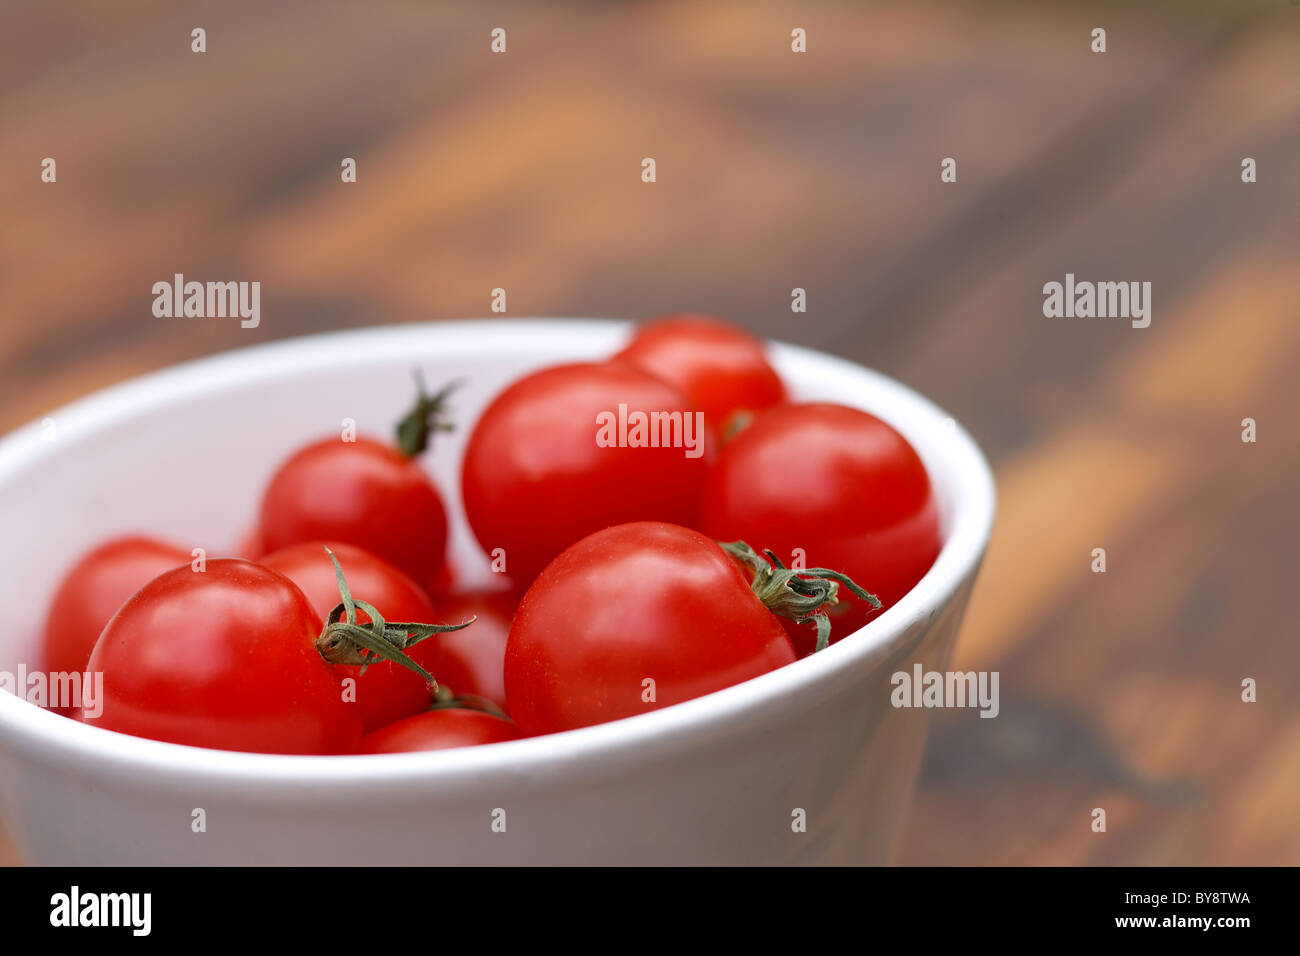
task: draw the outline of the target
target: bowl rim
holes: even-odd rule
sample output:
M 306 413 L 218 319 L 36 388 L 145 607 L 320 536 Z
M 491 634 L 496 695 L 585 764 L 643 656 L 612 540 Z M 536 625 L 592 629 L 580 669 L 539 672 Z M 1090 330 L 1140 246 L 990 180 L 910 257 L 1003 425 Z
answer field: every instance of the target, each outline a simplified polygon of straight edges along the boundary
M 0 692 L 0 746 L 21 751 L 26 758 L 56 765 L 74 763 L 99 776 L 272 785 L 326 784 L 346 790 L 375 784 L 488 779 L 495 775 L 546 772 L 563 762 L 595 760 L 610 764 L 691 731 L 720 730 L 750 719 L 774 702 L 834 681 L 898 643 L 913 624 L 938 612 L 977 569 L 991 534 L 995 505 L 993 476 L 984 455 L 967 432 L 929 399 L 883 374 L 836 356 L 780 342 L 767 342 L 775 362 L 816 362 L 829 379 L 855 379 L 914 413 L 908 440 L 938 451 L 926 464 L 933 470 L 940 458 L 959 475 L 949 532 L 934 565 L 909 593 L 858 631 L 817 654 L 703 697 L 606 723 L 548 735 L 474 747 L 390 755 L 277 755 L 214 750 L 136 737 L 84 724 L 42 709 L 8 693 Z M 624 320 L 491 318 L 386 325 L 300 336 L 228 350 L 147 373 L 91 393 L 56 410 L 63 442 L 186 395 L 249 384 L 282 373 L 290 355 L 294 371 L 389 355 L 395 348 L 412 349 L 414 340 L 430 340 L 443 354 L 486 349 L 495 338 L 517 349 L 521 340 L 534 339 L 544 353 L 575 336 L 603 335 L 614 343 L 635 324 Z M 0 479 L 29 466 L 48 449 L 37 421 L 0 438 Z M 922 423 L 928 440 L 919 442 Z

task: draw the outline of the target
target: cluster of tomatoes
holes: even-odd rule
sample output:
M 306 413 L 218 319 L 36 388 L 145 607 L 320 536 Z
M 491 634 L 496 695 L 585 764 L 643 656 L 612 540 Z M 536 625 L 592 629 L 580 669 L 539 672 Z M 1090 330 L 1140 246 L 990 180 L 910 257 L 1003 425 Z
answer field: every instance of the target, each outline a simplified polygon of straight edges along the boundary
M 43 636 L 46 668 L 103 675 L 101 700 L 68 716 L 119 732 L 197 746 L 251 752 L 337 754 L 439 749 L 550 733 L 629 716 L 719 690 L 794 661 L 859 628 L 877 608 L 895 603 L 929 569 L 941 545 L 929 478 L 917 454 L 894 429 L 863 411 L 830 403 L 791 403 L 760 342 L 732 325 L 703 316 L 674 316 L 646 323 L 610 361 L 548 367 L 516 381 L 495 398 L 472 429 L 464 456 L 461 493 L 467 518 L 485 552 L 500 556 L 503 587 L 488 593 L 458 593 L 446 557 L 447 519 L 441 494 L 419 461 L 437 430 L 447 428 L 446 392 L 426 395 L 398 425 L 396 440 L 333 437 L 304 446 L 280 465 L 265 490 L 255 531 L 236 557 L 192 561 L 189 550 L 147 537 L 114 538 L 83 557 L 58 587 Z M 621 408 L 667 422 L 702 421 L 704 431 L 694 452 L 672 442 L 596 441 L 597 423 Z

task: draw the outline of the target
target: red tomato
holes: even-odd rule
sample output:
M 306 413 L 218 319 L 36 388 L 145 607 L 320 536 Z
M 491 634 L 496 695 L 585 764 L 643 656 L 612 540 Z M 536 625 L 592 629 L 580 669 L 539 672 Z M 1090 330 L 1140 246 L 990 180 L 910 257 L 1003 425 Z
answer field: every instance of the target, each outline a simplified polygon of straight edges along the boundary
M 523 587 L 557 554 L 592 531 L 630 521 L 655 520 L 694 525 L 713 443 L 690 412 L 690 403 L 678 389 L 630 365 L 608 362 L 555 366 L 522 378 L 496 397 L 470 434 L 461 481 L 468 519 L 485 551 L 505 548 L 506 572 Z M 649 430 L 633 433 L 632 414 L 648 415 L 653 412 L 677 414 L 677 435 L 657 431 L 659 448 L 635 443 L 651 441 Z M 673 438 L 692 444 L 691 448 L 671 446 Z
M 456 587 L 456 573 L 450 561 L 446 561 L 436 573 L 428 589 L 429 595 L 435 597 L 449 593 Z
M 285 548 L 266 556 L 260 563 L 285 575 L 301 589 L 322 621 L 340 601 L 334 566 L 325 550 L 327 546 L 336 554 L 353 598 L 374 606 L 387 622 L 434 623 L 438 617 L 426 593 L 410 577 L 391 564 L 359 548 L 339 543 L 308 542 Z M 356 679 L 356 699 L 366 733 L 427 708 L 432 701 L 431 690 L 420 675 L 390 661 L 378 661 L 367 666 L 363 675 L 359 666 L 335 665 L 340 675 Z M 442 658 L 435 643 L 464 632 L 432 636 L 409 648 L 406 653 L 441 682 L 445 679 L 438 665 Z M 358 608 L 358 622 L 364 624 L 371 618 Z
M 457 707 L 445 707 L 424 712 L 404 719 L 366 735 L 362 743 L 361 752 L 371 754 L 438 750 L 520 739 L 521 735 L 512 722 L 482 711 Z
M 195 746 L 250 752 L 320 754 L 356 752 L 363 732 L 358 708 L 345 702 L 338 674 L 321 656 L 314 644 L 323 624 L 303 593 L 282 574 L 241 559 L 210 559 L 202 573 L 185 566 L 164 572 L 135 593 L 111 620 L 96 645 L 88 667 L 103 674 L 103 712 L 97 719 L 83 708 L 84 722 L 124 733 Z
M 441 496 L 420 464 L 386 443 L 360 436 L 354 443 L 332 437 L 304 447 L 282 464 L 267 488 L 261 504 L 260 531 L 262 548 L 268 552 L 306 541 L 340 541 L 360 547 L 396 565 L 423 587 L 431 588 L 444 563 L 448 522 Z
M 626 717 L 694 698 L 752 678 L 795 660 L 795 652 L 778 618 L 757 598 L 741 568 L 713 540 L 687 528 L 655 522 L 639 522 L 600 530 L 565 551 L 543 571 L 523 598 L 510 631 L 505 660 L 505 682 L 511 714 L 525 735 L 554 732 Z
M 147 537 L 129 536 L 109 540 L 83 556 L 65 576 L 51 602 L 42 642 L 43 665 L 48 672 L 84 672 L 95 644 L 108 621 L 123 603 L 140 588 L 167 569 L 191 563 L 191 553 L 179 547 Z
M 661 317 L 640 326 L 629 344 L 615 358 L 633 364 L 676 386 L 688 397 L 694 408 L 701 410 L 715 435 L 723 433 L 729 419 L 738 412 L 756 412 L 780 403 L 785 397 L 784 387 L 778 375 L 768 362 L 762 342 L 738 327 L 712 316 L 684 314 Z
M 929 570 L 941 547 L 937 513 L 929 478 L 919 456 L 896 430 L 866 412 L 833 404 L 792 404 L 767 411 L 724 446 L 711 470 L 702 518 L 702 531 L 721 541 L 743 540 L 774 552 L 787 566 L 801 548 L 807 565 L 839 570 L 879 597 L 886 608 L 897 602 Z M 831 609 L 834 641 L 864 625 L 872 608 L 842 591 L 840 604 Z M 804 625 L 791 630 L 802 651 L 810 650 L 815 632 Z
M 416 645 L 409 652 L 443 685 L 450 687 L 455 693 L 482 697 L 508 711 L 504 682 L 504 659 L 507 640 L 518 597 L 514 591 L 443 596 L 437 601 L 441 615 L 446 622 L 457 623 L 475 618 L 474 623 L 464 630 L 436 635 Z M 422 656 L 420 652 L 427 646 L 428 650 Z

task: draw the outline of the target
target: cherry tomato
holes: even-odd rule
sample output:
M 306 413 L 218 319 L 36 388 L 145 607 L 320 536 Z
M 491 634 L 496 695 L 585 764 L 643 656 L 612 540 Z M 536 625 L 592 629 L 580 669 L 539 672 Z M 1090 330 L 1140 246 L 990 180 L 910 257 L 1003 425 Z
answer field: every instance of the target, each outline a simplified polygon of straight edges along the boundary
M 362 436 L 352 443 L 333 437 L 308 445 L 291 456 L 273 476 L 261 502 L 260 523 L 261 546 L 267 553 L 306 541 L 338 541 L 358 546 L 396 565 L 424 588 L 431 588 L 444 564 L 448 520 L 441 497 L 420 464 L 386 443 Z
M 502 709 L 508 710 L 504 682 L 504 655 L 513 614 L 518 603 L 518 596 L 513 590 L 444 596 L 439 598 L 438 605 L 442 619 L 450 624 L 474 619 L 474 623 L 464 630 L 436 635 L 414 646 L 409 652 L 443 685 L 448 686 L 458 694 L 476 695 L 487 699 Z
M 866 412 L 836 404 L 786 404 L 762 414 L 723 447 L 711 470 L 702 518 L 702 531 L 721 541 L 743 540 L 772 551 L 787 565 L 801 552 L 806 567 L 820 566 L 843 572 L 880 598 L 886 608 L 897 602 L 930 568 L 941 548 L 938 518 L 929 478 L 919 456 L 896 430 Z M 841 603 L 829 611 L 835 624 L 832 641 L 846 636 L 864 624 L 873 609 L 850 594 L 841 593 Z M 803 653 L 810 649 L 812 629 L 801 627 L 791 630 Z
M 678 387 L 688 397 L 694 408 L 701 410 L 715 435 L 724 433 L 729 420 L 738 412 L 756 412 L 780 403 L 785 399 L 785 389 L 778 375 L 768 362 L 762 342 L 735 326 L 712 316 L 685 314 L 665 316 L 641 325 L 628 345 L 615 358 L 632 364 Z
M 361 752 L 371 754 L 437 750 L 514 740 L 522 737 L 515 725 L 492 714 L 477 710 L 457 707 L 445 707 L 424 712 L 404 719 L 366 735 L 362 742 Z
M 686 700 L 747 680 L 797 659 L 779 619 L 759 600 L 739 565 L 713 541 L 694 530 L 657 522 L 638 522 L 601 530 L 567 549 L 541 573 L 522 600 L 509 634 L 505 663 L 505 683 L 511 714 L 525 735 L 554 732 L 630 716 Z
M 575 541 L 601 528 L 636 520 L 658 520 L 694 525 L 713 441 L 690 412 L 690 403 L 678 389 L 632 366 L 613 362 L 573 364 L 549 368 L 529 375 L 508 387 L 486 409 L 469 439 L 463 464 L 462 485 L 466 515 L 484 550 L 504 549 L 507 574 L 524 587 L 548 562 Z M 652 439 L 648 429 L 634 430 L 634 414 L 676 413 L 677 435 L 654 430 L 660 447 L 646 447 Z
M 428 597 L 415 581 L 393 565 L 360 548 L 340 543 L 309 542 L 293 545 L 266 556 L 260 563 L 287 576 L 304 592 L 318 616 L 324 619 L 340 601 L 334 566 L 325 549 L 328 545 L 337 557 L 353 598 L 373 605 L 388 622 L 434 623 L 438 617 Z M 362 670 L 359 666 L 335 665 L 341 677 L 355 678 L 355 697 L 366 733 L 427 708 L 432 700 L 431 691 L 421 676 L 391 661 L 375 661 Z M 438 653 L 438 640 L 474 631 L 477 624 L 463 632 L 432 636 L 409 648 L 407 654 L 441 682 L 445 679 L 440 663 L 446 655 Z M 364 611 L 358 610 L 359 623 L 371 621 Z
M 102 714 L 96 718 L 84 707 L 81 718 L 89 724 L 138 736 L 203 747 L 250 752 L 319 754 L 356 752 L 363 730 L 358 708 L 345 702 L 339 676 L 314 645 L 323 624 L 300 589 L 278 572 L 238 559 L 209 559 L 202 573 L 185 566 L 163 572 L 130 597 L 104 630 L 90 658 L 89 670 L 103 673 Z
M 174 545 L 146 537 L 130 536 L 109 540 L 83 556 L 67 573 L 52 599 L 42 640 L 43 666 L 50 672 L 84 672 L 96 642 L 110 618 L 133 593 L 167 569 L 191 563 L 191 553 Z

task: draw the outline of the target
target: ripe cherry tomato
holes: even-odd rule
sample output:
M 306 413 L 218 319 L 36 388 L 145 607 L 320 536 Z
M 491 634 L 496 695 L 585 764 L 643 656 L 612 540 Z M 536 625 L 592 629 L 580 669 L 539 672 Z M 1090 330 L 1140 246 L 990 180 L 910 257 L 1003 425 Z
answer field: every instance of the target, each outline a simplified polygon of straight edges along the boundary
M 322 621 L 341 600 L 333 564 L 325 548 L 333 550 L 344 573 L 353 598 L 373 605 L 387 622 L 435 623 L 437 616 L 429 598 L 417 583 L 395 566 L 357 547 L 336 543 L 309 542 L 290 546 L 266 556 L 260 563 L 285 575 L 301 589 Z M 355 697 L 366 733 L 426 709 L 432 701 L 431 691 L 423 677 L 391 661 L 375 661 L 362 670 L 359 666 L 335 665 L 341 677 L 355 678 Z M 438 653 L 438 640 L 475 631 L 473 626 L 466 631 L 430 637 L 409 648 L 406 653 L 442 683 L 445 679 L 439 664 L 447 655 Z M 370 617 L 358 609 L 358 622 L 369 623 Z
M 164 572 L 131 596 L 105 628 L 90 658 L 89 670 L 103 672 L 103 712 L 97 719 L 83 707 L 82 719 L 89 724 L 138 736 L 203 747 L 250 752 L 320 754 L 356 752 L 363 730 L 358 708 L 344 701 L 339 676 L 314 645 L 323 624 L 300 589 L 280 573 L 240 559 L 209 559 L 202 573 L 185 566 Z
M 694 408 L 701 410 L 715 435 L 724 434 L 729 420 L 738 412 L 757 412 L 782 402 L 785 397 L 784 385 L 768 361 L 762 342 L 736 326 L 711 316 L 685 314 L 661 317 L 640 326 L 629 344 L 615 358 L 633 364 L 678 387 L 688 397 Z
M 839 570 L 879 597 L 886 608 L 897 602 L 929 569 L 941 549 L 937 512 L 928 475 L 918 455 L 896 430 L 864 411 L 837 405 L 816 403 L 784 405 L 763 413 L 723 447 L 711 470 L 702 518 L 702 531 L 722 541 L 743 540 L 772 551 L 787 565 L 800 548 L 808 565 Z M 833 640 L 846 636 L 863 625 L 873 609 L 843 592 L 840 604 L 829 613 L 835 623 Z M 811 629 L 802 626 L 792 631 L 803 652 L 809 649 Z
M 361 752 L 371 754 L 437 750 L 514 740 L 522 736 L 512 722 L 479 710 L 455 707 L 445 707 L 424 712 L 404 719 L 366 735 L 362 743 Z
M 794 661 L 795 652 L 779 620 L 757 597 L 740 567 L 715 541 L 687 528 L 656 522 L 638 522 L 601 530 L 566 550 L 540 574 L 521 602 L 510 631 L 505 660 L 505 682 L 511 714 L 525 735 L 555 732 L 634 715 L 722 689 Z
M 513 590 L 442 596 L 437 602 L 442 620 L 453 624 L 474 619 L 474 624 L 463 630 L 436 635 L 412 647 L 408 653 L 438 679 L 440 685 L 447 686 L 457 693 L 485 698 L 504 710 L 508 710 L 504 682 L 504 655 L 512 619 L 519 597 Z
M 109 540 L 83 556 L 66 575 L 52 599 L 42 641 L 44 668 L 51 672 L 84 672 L 96 642 L 110 618 L 132 594 L 165 570 L 190 563 L 191 554 L 177 546 L 147 537 L 129 536 Z
M 466 515 L 484 550 L 505 549 L 506 572 L 523 587 L 552 559 L 576 540 L 605 527 L 635 520 L 659 520 L 694 525 L 712 443 L 691 414 L 689 400 L 674 387 L 634 367 L 614 362 L 551 367 L 527 376 L 507 388 L 486 409 L 470 437 L 464 458 L 462 484 Z M 650 432 L 633 433 L 633 414 L 646 415 L 655 412 L 677 413 L 677 435 L 655 431 L 660 447 L 646 447 Z M 692 449 L 679 446 L 689 438 Z
M 248 539 L 266 553 L 306 541 L 338 541 L 358 546 L 398 566 L 427 591 L 444 582 L 447 517 L 440 493 L 415 459 L 427 449 L 432 432 L 451 428 L 443 418 L 445 400 L 454 385 L 428 396 L 419 375 L 418 401 L 396 427 L 396 445 L 363 436 L 346 442 L 342 437 L 320 440 L 299 450 L 280 466 L 264 492 L 256 537 Z
M 363 436 L 350 443 L 337 438 L 321 440 L 298 451 L 279 468 L 267 488 L 261 506 L 260 531 L 262 547 L 268 552 L 306 541 L 340 541 L 360 547 L 396 565 L 423 587 L 430 589 L 444 563 L 448 521 L 441 497 L 420 464 L 387 444 Z

